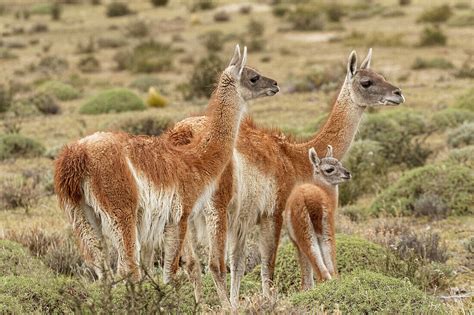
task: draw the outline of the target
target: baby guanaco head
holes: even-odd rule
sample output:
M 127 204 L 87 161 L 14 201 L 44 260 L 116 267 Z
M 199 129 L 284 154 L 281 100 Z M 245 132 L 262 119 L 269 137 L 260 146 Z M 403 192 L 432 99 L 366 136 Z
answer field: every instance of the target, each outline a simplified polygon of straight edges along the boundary
M 327 152 L 325 157 L 321 159 L 318 157 L 316 152 L 314 148 L 309 149 L 309 159 L 313 166 L 313 177 L 315 181 L 320 181 L 329 185 L 337 185 L 343 182 L 347 181 L 351 179 L 351 175 L 349 171 L 345 168 L 343 166 L 339 160 L 333 157 L 333 149 L 331 145 L 328 145 Z
M 405 101 L 401 89 L 387 82 L 384 77 L 371 69 L 370 68 L 372 49 L 369 49 L 368 54 L 362 63 L 359 69 L 357 69 L 357 57 L 355 51 L 350 54 L 347 66 L 347 80 L 349 80 L 350 95 L 353 101 L 358 105 L 363 107 L 395 105 L 399 105 Z

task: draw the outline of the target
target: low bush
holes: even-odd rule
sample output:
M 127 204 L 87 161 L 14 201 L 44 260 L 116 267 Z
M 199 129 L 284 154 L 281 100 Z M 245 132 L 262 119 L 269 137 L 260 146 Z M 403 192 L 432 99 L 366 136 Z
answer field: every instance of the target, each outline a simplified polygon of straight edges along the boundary
M 68 61 L 65 59 L 60 57 L 52 56 L 46 56 L 41 59 L 37 66 L 37 70 L 38 70 L 47 74 L 58 74 L 62 73 L 66 70 L 68 69 L 69 65 Z
M 194 98 L 204 98 L 208 99 L 211 95 L 218 78 L 219 73 L 225 68 L 225 64 L 218 55 L 210 54 L 202 59 L 195 65 L 190 78 L 189 82 L 183 87 L 183 91 L 185 98 L 189 99 Z
M 461 164 L 472 169 L 474 169 L 474 145 L 469 145 L 471 146 L 466 146 L 461 148 L 450 150 L 449 154 L 444 162 L 447 163 Z
M 170 45 L 154 41 L 148 41 L 140 44 L 135 47 L 129 56 L 127 64 L 127 69 L 136 72 L 144 72 L 146 73 L 171 70 L 174 53 Z
M 365 220 L 369 217 L 368 216 L 367 210 L 363 207 L 354 205 L 348 205 L 341 207 L 338 211 L 343 215 L 347 217 L 353 222 L 360 222 Z
M 291 302 L 297 306 L 303 306 L 313 310 L 314 305 L 323 305 L 326 311 L 333 312 L 337 311 L 350 314 L 357 313 L 445 313 L 446 311 L 441 303 L 413 286 L 409 281 L 392 278 L 387 276 L 369 271 L 358 271 L 341 277 L 340 279 L 323 283 L 308 291 L 294 294 L 291 298 Z
M 116 88 L 102 92 L 85 102 L 81 107 L 79 111 L 82 114 L 97 114 L 113 112 L 121 112 L 128 111 L 145 110 L 145 105 L 141 98 L 132 92 L 126 89 L 122 88 Z
M 419 57 L 417 57 L 414 62 L 411 68 L 415 70 L 425 69 L 429 69 L 433 68 L 438 69 L 450 69 L 454 68 L 454 66 L 450 61 L 443 58 L 437 58 L 427 59 Z
M 154 115 L 153 116 L 149 116 L 137 118 L 128 118 L 112 124 L 108 127 L 113 130 L 120 130 L 131 134 L 140 135 L 158 136 L 160 135 L 173 125 L 173 121 L 167 117 L 158 117 Z
M 38 3 L 40 4 L 35 4 L 30 7 L 28 13 L 34 15 L 50 15 L 51 13 L 53 4 L 51 3 Z
M 457 78 L 461 78 L 474 79 L 474 66 L 472 60 L 473 60 L 472 56 L 469 56 L 463 63 L 456 73 L 455 72 L 455 77 Z
M 429 7 L 431 8 L 427 9 L 418 17 L 417 22 L 422 23 L 440 23 L 445 22 L 451 17 L 453 13 L 449 5 L 440 5 L 442 6 Z
M 456 215 L 463 215 L 474 214 L 472 206 L 474 193 L 474 175 L 470 169 L 464 166 L 458 165 L 428 165 L 405 172 L 401 178 L 386 189 L 377 197 L 371 206 L 371 212 L 375 215 L 379 215 L 383 213 L 394 215 L 409 215 L 413 214 L 416 201 L 423 195 L 427 194 L 436 195 L 450 210 L 449 214 Z
M 75 99 L 79 97 L 81 93 L 77 89 L 70 85 L 59 81 L 46 81 L 39 86 L 38 89 L 39 92 L 53 95 L 53 96 L 62 101 L 66 101 Z
M 297 78 L 294 82 L 290 83 L 290 87 L 289 89 L 291 93 L 296 92 L 294 93 L 317 91 L 317 90 L 330 91 L 337 89 L 339 81 L 345 70 L 341 65 L 333 65 L 324 67 L 318 66 L 314 66 L 307 70 L 305 74 L 301 77 Z
M 404 45 L 403 36 L 405 36 L 401 33 L 393 34 L 388 35 L 384 33 L 376 31 L 368 34 L 357 31 L 353 31 L 342 39 L 344 44 L 348 46 L 357 46 L 361 45 L 368 46 L 399 47 Z
M 139 38 L 147 36 L 149 33 L 149 29 L 148 25 L 145 21 L 139 20 L 135 20 L 130 22 L 126 25 L 126 34 L 130 37 L 135 38 Z
M 474 113 L 470 111 L 462 109 L 452 108 L 448 108 L 434 113 L 430 122 L 434 129 L 438 130 L 443 131 L 449 128 L 457 127 L 462 124 L 466 122 L 474 122 Z
M 97 49 L 95 40 L 93 36 L 90 36 L 87 40 L 83 41 L 82 40 L 78 41 L 77 45 L 76 46 L 76 52 L 79 54 L 90 54 L 94 53 Z
M 367 115 L 365 120 L 360 127 L 359 138 L 377 141 L 383 146 L 383 156 L 386 160 L 388 165 L 396 165 L 410 167 L 422 166 L 431 152 L 424 144 L 424 136 L 430 132 L 429 127 L 421 113 L 410 111 L 404 110 L 398 110 L 386 111 L 374 114 Z
M 0 136 L 0 161 L 3 160 L 13 158 L 21 158 L 19 157 L 28 158 L 37 157 L 43 154 L 45 149 L 42 144 L 30 138 L 23 136 L 19 134 L 4 134 Z
M 8 276 L 39 276 L 43 277 L 52 274 L 41 261 L 31 256 L 26 248 L 15 242 L 8 240 L 0 240 L 0 271 L 1 277 Z
M 301 5 L 297 6 L 295 10 L 291 11 L 288 16 L 288 19 L 292 25 L 295 30 L 307 31 L 316 30 L 320 30 L 324 29 L 325 21 L 319 6 L 315 6 L 311 4 L 306 5 Z
M 190 10 L 192 12 L 204 10 L 209 10 L 213 9 L 216 5 L 215 0 L 196 0 L 194 2 L 193 0 Z
M 88 56 L 87 56 L 80 59 L 77 66 L 80 71 L 86 73 L 92 73 L 100 71 L 100 63 L 98 59 L 92 55 Z
M 112 2 L 107 5 L 106 11 L 106 15 L 109 17 L 118 17 L 128 15 L 132 13 L 132 11 L 131 11 L 126 3 L 118 2 Z
M 447 41 L 447 37 L 439 26 L 431 26 L 423 29 L 422 33 L 420 35 L 419 46 L 442 46 L 446 45 Z
M 436 195 L 429 193 L 427 193 L 422 195 L 414 202 L 413 207 L 413 212 L 415 216 L 426 216 L 432 219 L 441 219 L 446 217 L 449 212 L 449 210 L 445 203 L 441 199 L 441 198 Z
M 459 97 L 456 101 L 454 105 L 457 108 L 465 109 L 470 111 L 474 111 L 474 88 L 472 88 L 469 90 L 464 94 Z
M 54 20 L 60 20 L 62 12 L 62 8 L 60 4 L 61 3 L 54 3 L 51 10 L 51 19 Z
M 456 148 L 464 146 L 473 145 L 474 143 L 474 122 L 469 123 L 465 123 L 452 130 L 448 134 L 448 145 L 453 148 Z
M 230 14 L 227 12 L 223 10 L 216 12 L 213 17 L 214 21 L 217 22 L 226 22 L 230 20 Z
M 2 84 L 0 84 L 0 113 L 8 111 L 9 107 L 10 108 L 12 101 L 12 97 L 10 89 L 6 86 Z
M 334 2 L 324 7 L 325 12 L 327 17 L 329 21 L 334 22 L 340 22 L 341 18 L 345 15 L 344 7 L 336 2 Z
M 23 208 L 27 214 L 30 208 L 35 205 L 41 196 L 45 194 L 44 188 L 40 185 L 41 178 L 32 174 L 20 174 L 13 176 L 7 176 L 3 178 L 0 187 L 1 188 L 0 195 L 0 206 L 4 209 L 9 210 L 7 209 Z
M 153 76 L 145 75 L 137 78 L 130 84 L 130 88 L 134 88 L 142 92 L 146 92 L 148 91 L 150 87 L 158 87 L 162 85 L 163 83 L 161 80 Z
M 213 30 L 203 34 L 200 38 L 200 39 L 202 43 L 207 49 L 209 53 L 214 53 L 222 50 L 224 46 L 226 39 L 223 32 L 218 30 Z
M 160 7 L 165 6 L 168 4 L 169 0 L 151 0 L 152 5 L 156 7 Z
M 453 17 L 448 21 L 448 25 L 450 26 L 457 27 L 469 27 L 474 26 L 474 14 L 471 10 L 471 12 L 464 14 L 460 14 Z
M 100 48 L 117 48 L 125 46 L 127 43 L 128 42 L 124 39 L 120 37 L 100 37 L 99 39 L 98 37 L 97 43 Z
M 61 109 L 55 98 L 52 94 L 46 93 L 41 93 L 41 92 L 35 94 L 29 98 L 29 100 L 38 110 L 40 112 L 46 115 L 52 115 L 59 114 L 61 110 Z

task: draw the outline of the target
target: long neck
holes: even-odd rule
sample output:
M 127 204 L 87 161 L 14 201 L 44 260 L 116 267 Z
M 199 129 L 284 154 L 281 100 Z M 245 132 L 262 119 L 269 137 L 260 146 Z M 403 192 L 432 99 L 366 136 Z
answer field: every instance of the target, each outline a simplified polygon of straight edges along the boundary
M 314 180 L 314 184 L 316 185 L 325 191 L 331 197 L 335 210 L 338 206 L 338 185 L 334 185 L 330 184 L 318 177 L 317 177 L 312 180 Z
M 217 88 L 213 94 L 210 101 L 207 112 L 208 119 L 207 131 L 197 147 L 198 153 L 203 160 L 211 159 L 215 160 L 220 157 L 225 159 L 226 156 L 230 156 L 236 140 L 243 112 L 245 108 L 244 102 L 237 89 L 237 82 L 227 74 L 223 73 L 220 78 Z

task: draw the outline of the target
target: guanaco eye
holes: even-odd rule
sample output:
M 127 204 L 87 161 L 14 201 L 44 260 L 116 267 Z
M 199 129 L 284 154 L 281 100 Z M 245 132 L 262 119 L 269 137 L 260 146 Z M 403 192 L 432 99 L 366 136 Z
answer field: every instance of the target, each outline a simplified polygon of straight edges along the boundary
M 250 80 L 252 83 L 256 83 L 260 78 L 260 76 L 258 75 L 255 76 L 250 79 Z
M 331 168 L 328 168 L 325 170 L 327 174 L 328 172 L 328 174 L 334 172 L 335 169 L 333 167 L 329 167 Z
M 360 82 L 362 86 L 362 87 L 367 88 L 371 86 L 372 85 L 372 81 L 370 80 L 361 80 L 361 82 Z

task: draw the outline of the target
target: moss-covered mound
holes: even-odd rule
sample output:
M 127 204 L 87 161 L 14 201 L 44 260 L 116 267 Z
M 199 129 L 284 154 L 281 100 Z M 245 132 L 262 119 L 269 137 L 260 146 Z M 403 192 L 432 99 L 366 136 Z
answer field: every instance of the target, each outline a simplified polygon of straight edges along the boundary
M 27 158 L 41 156 L 45 150 L 42 144 L 30 138 L 23 136 L 19 134 L 5 134 L 0 136 L 0 160 L 3 160 L 11 158 L 17 158 L 22 157 Z
M 315 306 L 323 305 L 327 311 L 333 312 L 338 309 L 343 313 L 350 314 L 371 314 L 378 313 L 389 314 L 394 313 L 410 314 L 414 313 L 421 314 L 434 313 L 438 314 L 447 312 L 442 305 L 437 301 L 424 293 L 405 280 L 397 279 L 369 271 L 359 271 L 346 275 L 342 275 L 340 279 L 326 282 L 318 285 L 311 290 L 304 292 L 294 294 L 291 298 L 291 302 L 295 305 L 302 307 L 308 307 L 314 310 Z
M 142 99 L 132 92 L 126 89 L 122 88 L 115 88 L 103 92 L 93 97 L 81 106 L 80 111 L 81 114 L 97 114 L 113 112 L 120 112 L 131 111 L 144 110 L 146 107 Z
M 436 195 L 450 210 L 450 214 L 457 215 L 466 215 L 474 213 L 474 209 L 472 206 L 474 203 L 474 175 L 472 170 L 462 165 L 427 165 L 407 172 L 396 182 L 383 191 L 375 200 L 370 209 L 373 215 L 377 215 L 384 213 L 395 215 L 411 215 L 413 211 L 415 203 L 419 197 L 428 194 Z
M 47 81 L 39 86 L 38 91 L 42 93 L 50 94 L 54 96 L 58 99 L 64 101 L 72 100 L 78 98 L 80 95 L 79 91 L 72 86 L 68 84 L 58 81 Z
M 36 275 L 40 275 L 43 277 L 49 274 L 49 271 L 41 261 L 31 256 L 26 249 L 19 244 L 8 240 L 0 240 L 0 275 L 3 276 Z

